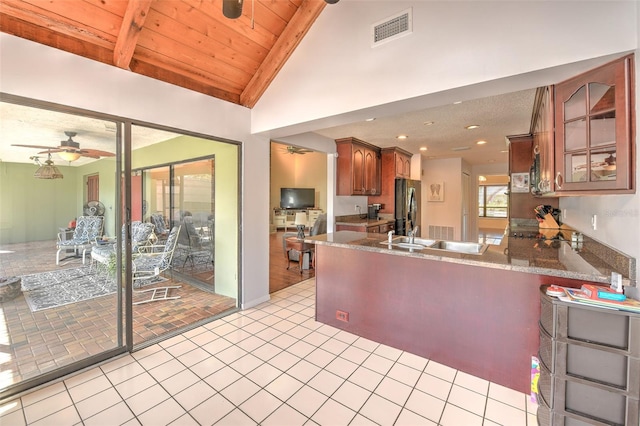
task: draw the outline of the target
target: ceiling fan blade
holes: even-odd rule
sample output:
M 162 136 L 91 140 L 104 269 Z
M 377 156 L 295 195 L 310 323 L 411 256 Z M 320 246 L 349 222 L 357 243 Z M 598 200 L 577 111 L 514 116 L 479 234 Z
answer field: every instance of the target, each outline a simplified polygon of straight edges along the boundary
M 46 149 L 48 150 L 53 149 L 57 149 L 57 147 L 44 146 L 36 145 L 29 145 L 17 144 L 13 144 L 10 146 L 23 147 L 29 148 Z
M 100 159 L 101 157 L 100 155 L 92 153 L 87 152 L 83 152 L 82 154 L 81 152 L 81 156 L 86 157 L 97 159 Z
M 55 153 L 62 152 L 63 150 L 56 148 L 47 148 L 46 151 L 37 152 L 39 153 L 37 154 L 42 154 Z
M 86 156 L 94 156 L 96 155 L 100 157 L 111 157 L 115 156 L 115 154 L 110 152 L 100 150 L 92 149 L 83 149 L 85 150 L 80 150 L 81 155 Z

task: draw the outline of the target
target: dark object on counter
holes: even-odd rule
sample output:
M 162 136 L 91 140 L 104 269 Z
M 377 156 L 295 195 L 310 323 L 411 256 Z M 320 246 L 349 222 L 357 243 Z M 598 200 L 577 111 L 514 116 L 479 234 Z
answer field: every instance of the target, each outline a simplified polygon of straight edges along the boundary
M 420 225 L 420 181 L 407 179 L 395 178 L 395 231 L 396 235 L 401 235 L 405 236 L 416 227 Z M 419 232 L 415 236 L 420 236 Z
M 372 205 L 368 205 L 368 219 L 377 219 L 381 205 L 379 204 L 370 204 Z

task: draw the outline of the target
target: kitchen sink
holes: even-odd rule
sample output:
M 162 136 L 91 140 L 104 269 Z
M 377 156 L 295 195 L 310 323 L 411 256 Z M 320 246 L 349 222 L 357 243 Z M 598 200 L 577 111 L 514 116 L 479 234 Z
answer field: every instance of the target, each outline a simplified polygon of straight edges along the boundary
M 399 236 L 392 239 L 391 244 L 387 241 L 381 241 L 380 244 L 390 245 L 402 248 L 413 249 L 434 249 L 458 253 L 469 254 L 473 254 L 482 255 L 487 249 L 489 245 L 471 242 L 463 242 L 439 240 L 418 238 L 414 238 L 412 242 L 408 236 Z
M 479 243 L 469 242 L 445 241 L 437 241 L 435 244 L 429 247 L 430 248 L 454 252 L 468 254 L 477 254 L 479 255 L 484 253 L 488 247 L 488 245 Z
M 392 245 L 397 246 L 402 248 L 417 249 L 423 249 L 427 248 L 427 246 L 420 244 L 406 242 L 401 242 L 399 243 L 392 243 Z
M 400 247 L 409 248 L 426 248 L 438 242 L 437 240 L 429 239 L 417 238 L 413 238 L 413 243 L 409 236 L 398 236 L 392 239 L 391 244 L 387 241 L 381 241 L 380 244 L 388 244 L 395 245 Z

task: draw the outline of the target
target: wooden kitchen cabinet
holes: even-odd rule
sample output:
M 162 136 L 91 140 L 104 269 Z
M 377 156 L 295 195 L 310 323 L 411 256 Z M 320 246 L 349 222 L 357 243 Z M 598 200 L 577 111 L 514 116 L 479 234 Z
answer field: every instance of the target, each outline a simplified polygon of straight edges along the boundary
M 394 169 L 396 178 L 404 178 L 409 179 L 411 176 L 411 160 L 412 154 L 397 147 L 392 147 L 394 148 L 387 149 L 392 151 L 394 159 L 395 168 Z M 384 167 L 384 161 L 385 149 L 382 150 L 383 160 L 383 169 Z
M 531 177 L 532 194 L 545 196 L 543 195 L 555 192 L 555 172 L 554 117 L 553 101 L 554 97 L 554 86 L 546 86 L 537 89 L 534 105 L 533 132 L 533 146 L 532 159 L 534 166 L 534 176 Z
M 379 233 L 386 233 L 390 231 L 395 230 L 395 226 L 394 223 L 390 223 L 384 224 L 379 225 Z
M 355 138 L 350 137 L 336 140 L 338 157 L 337 162 L 337 182 L 336 195 L 378 195 L 381 189 L 380 182 L 380 170 L 381 166 L 380 155 L 380 148 Z
M 510 173 L 529 173 L 534 160 L 533 147 L 535 140 L 531 135 L 522 135 L 520 136 L 509 136 L 509 169 Z M 539 197 L 535 196 L 532 191 L 524 192 L 515 192 L 510 189 L 509 194 L 509 215 L 510 219 L 535 219 L 534 208 L 541 204 L 549 205 L 555 208 L 559 208 L 559 203 L 558 198 L 546 198 L 543 200 Z
M 634 313 L 560 301 L 545 294 L 546 286 L 540 288 L 540 345 L 539 350 L 540 372 L 538 383 L 538 407 L 537 416 L 538 424 L 543 426 L 576 424 L 603 425 L 637 425 L 640 417 L 639 399 L 640 393 L 640 315 Z
M 410 178 L 411 174 L 411 162 L 412 154 L 398 147 L 391 147 L 381 149 L 381 190 L 378 196 L 370 196 L 368 200 L 369 204 L 381 204 L 380 213 L 385 213 L 394 214 L 395 208 L 395 178 Z
M 554 189 L 558 195 L 573 194 L 634 193 L 635 174 L 633 158 L 634 132 L 633 119 L 635 95 L 633 54 L 619 59 L 555 85 L 555 166 Z

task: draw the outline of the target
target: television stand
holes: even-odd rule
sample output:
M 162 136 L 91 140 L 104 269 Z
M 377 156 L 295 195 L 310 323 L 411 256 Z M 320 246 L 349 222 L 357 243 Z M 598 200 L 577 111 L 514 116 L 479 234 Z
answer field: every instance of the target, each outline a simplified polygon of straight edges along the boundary
M 273 213 L 272 222 L 276 229 L 283 228 L 286 233 L 288 228 L 297 229 L 295 222 L 295 215 L 299 212 L 305 212 L 307 215 L 307 223 L 306 228 L 309 229 L 313 226 L 318 216 L 322 213 L 321 209 L 314 208 L 302 209 L 288 209 L 274 208 Z

